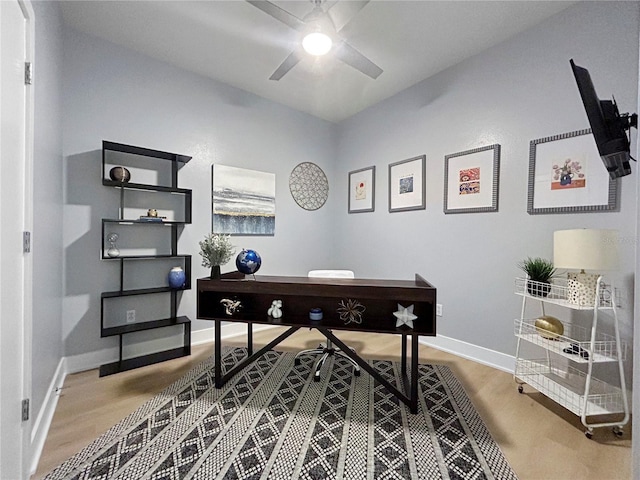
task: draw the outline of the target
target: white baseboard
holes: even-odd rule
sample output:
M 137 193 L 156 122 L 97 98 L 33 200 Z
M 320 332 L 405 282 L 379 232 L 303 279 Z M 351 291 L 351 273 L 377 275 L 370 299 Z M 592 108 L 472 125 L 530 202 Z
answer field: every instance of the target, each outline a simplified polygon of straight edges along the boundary
M 51 422 L 55 412 L 60 392 L 63 386 L 65 378 L 67 374 L 66 365 L 66 359 L 63 357 L 60 361 L 47 391 L 44 401 L 32 426 L 30 444 L 31 459 L 30 468 L 30 476 L 36 472 L 40 456 L 42 452 Z
M 110 363 L 118 360 L 119 353 L 117 347 L 113 347 L 83 354 L 68 356 L 70 357 L 65 357 L 66 361 L 66 374 L 71 374 L 98 368 L 103 364 Z
M 117 361 L 119 354 L 117 346 L 93 352 L 65 357 L 66 362 L 66 374 L 71 374 L 96 368 L 98 368 L 102 365 Z M 214 338 L 214 329 L 212 327 L 200 330 L 193 331 L 191 337 L 191 346 L 198 345 L 209 342 L 213 342 Z M 230 323 L 222 326 L 221 336 L 224 339 L 246 334 L 247 331 L 246 324 L 238 323 Z M 256 332 L 267 329 L 273 328 L 273 326 L 267 325 L 254 325 L 253 331 Z M 154 341 L 140 342 L 139 345 L 146 347 L 150 351 L 154 351 L 153 347 Z
M 229 323 L 222 326 L 221 338 L 226 339 L 242 335 L 246 335 L 247 331 L 247 325 L 242 323 Z M 214 338 L 214 327 L 200 330 L 192 332 L 191 341 L 192 346 L 203 344 L 209 342 L 213 342 Z M 265 325 L 253 324 L 253 333 L 278 327 L 273 325 Z
M 419 343 L 479 363 L 510 373 L 514 373 L 515 367 L 515 357 L 479 346 L 437 334 L 435 337 L 420 336 Z
M 479 346 L 441 335 L 434 337 L 422 336 L 418 338 L 420 343 L 445 352 L 510 373 L 513 373 L 515 368 L 515 357 Z M 222 338 L 229 338 L 241 335 L 245 335 L 247 331 L 246 325 L 241 323 L 231 323 L 223 326 Z M 192 345 L 197 345 L 213 341 L 214 331 L 213 327 L 207 329 L 199 330 L 192 333 Z M 253 332 L 274 328 L 276 326 L 268 325 L 254 325 Z

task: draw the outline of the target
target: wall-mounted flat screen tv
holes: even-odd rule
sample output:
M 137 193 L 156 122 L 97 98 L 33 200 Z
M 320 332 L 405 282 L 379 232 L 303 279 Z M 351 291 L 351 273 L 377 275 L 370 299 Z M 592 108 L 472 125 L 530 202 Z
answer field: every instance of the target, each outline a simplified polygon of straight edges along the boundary
M 624 176 L 631 173 L 630 161 L 632 158 L 630 154 L 630 143 L 626 133 L 632 126 L 637 128 L 637 114 L 620 114 L 614 100 L 600 100 L 597 95 L 588 70 L 575 64 L 572 58 L 570 62 L 584 106 L 598 150 L 604 164 L 612 179 Z

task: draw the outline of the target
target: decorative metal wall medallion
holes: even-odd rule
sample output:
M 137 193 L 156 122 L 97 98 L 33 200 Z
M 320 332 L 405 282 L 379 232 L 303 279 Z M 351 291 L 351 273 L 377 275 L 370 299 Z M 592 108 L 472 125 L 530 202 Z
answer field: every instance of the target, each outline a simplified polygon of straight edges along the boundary
M 291 173 L 289 180 L 289 185 L 292 196 L 298 205 L 306 210 L 316 210 L 323 206 L 328 197 L 329 186 L 327 178 L 322 169 L 314 163 L 308 162 L 303 162 L 296 166 Z

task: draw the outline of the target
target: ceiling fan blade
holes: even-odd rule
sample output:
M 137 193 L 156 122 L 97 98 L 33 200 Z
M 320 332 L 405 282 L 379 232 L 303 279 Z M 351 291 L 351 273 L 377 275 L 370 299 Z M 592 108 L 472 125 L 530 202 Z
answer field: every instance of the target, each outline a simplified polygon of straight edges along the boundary
M 354 18 L 361 9 L 368 4 L 370 0 L 351 0 L 347 1 L 337 1 L 330 6 L 327 11 L 333 22 L 338 33 Z
M 290 54 L 268 79 L 278 81 L 287 73 L 297 64 L 302 60 L 302 51 L 299 49 L 297 49 L 290 53 Z
M 375 79 L 384 71 L 354 48 L 344 41 L 336 46 L 335 55 L 338 59 L 374 79 Z
M 266 0 L 246 0 L 247 2 L 295 30 L 300 30 L 305 27 L 305 23 L 299 18 L 276 5 Z

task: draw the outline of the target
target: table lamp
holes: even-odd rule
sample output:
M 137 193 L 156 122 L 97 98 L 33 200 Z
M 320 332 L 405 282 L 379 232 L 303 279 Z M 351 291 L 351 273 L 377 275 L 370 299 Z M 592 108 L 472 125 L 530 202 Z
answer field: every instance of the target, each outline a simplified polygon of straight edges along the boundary
M 554 266 L 559 269 L 580 270 L 579 272 L 567 272 L 567 302 L 581 306 L 596 306 L 596 297 L 597 281 L 602 271 L 609 270 L 614 270 L 618 268 L 618 231 L 602 229 L 574 229 L 554 231 Z M 599 273 L 585 273 L 586 270 Z

